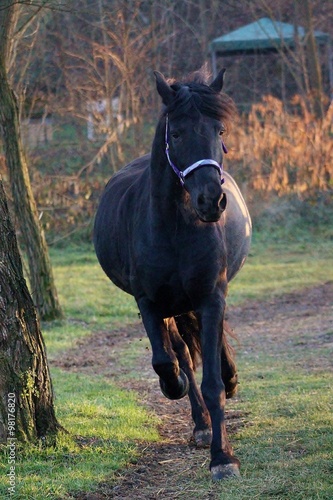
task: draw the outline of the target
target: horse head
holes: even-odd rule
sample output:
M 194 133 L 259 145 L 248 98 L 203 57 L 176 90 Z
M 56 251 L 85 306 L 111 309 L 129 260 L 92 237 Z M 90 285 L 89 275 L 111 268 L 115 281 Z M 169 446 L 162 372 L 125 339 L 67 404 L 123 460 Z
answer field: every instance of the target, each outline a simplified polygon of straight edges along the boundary
M 229 119 L 232 109 L 231 101 L 221 94 L 223 84 L 224 68 L 210 85 L 197 81 L 182 84 L 178 83 L 169 85 L 161 73 L 155 72 L 157 90 L 160 95 L 165 106 L 164 114 L 165 120 L 164 136 L 165 142 L 165 152 L 169 165 L 178 177 L 181 184 L 189 194 L 192 206 L 200 220 L 204 222 L 214 222 L 218 221 L 226 207 L 226 196 L 223 190 L 223 155 L 226 151 L 222 138 L 225 128 L 224 121 Z

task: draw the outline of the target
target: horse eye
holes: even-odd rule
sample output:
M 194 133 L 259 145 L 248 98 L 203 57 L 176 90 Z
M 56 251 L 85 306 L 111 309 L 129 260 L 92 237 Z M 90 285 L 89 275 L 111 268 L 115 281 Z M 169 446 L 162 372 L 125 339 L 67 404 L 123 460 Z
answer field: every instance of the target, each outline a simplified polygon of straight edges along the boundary
M 174 139 L 178 139 L 180 136 L 181 135 L 177 132 L 172 132 L 174 133 L 171 133 L 172 138 Z
M 222 136 L 224 133 L 224 129 L 220 129 L 219 131 L 219 135 Z

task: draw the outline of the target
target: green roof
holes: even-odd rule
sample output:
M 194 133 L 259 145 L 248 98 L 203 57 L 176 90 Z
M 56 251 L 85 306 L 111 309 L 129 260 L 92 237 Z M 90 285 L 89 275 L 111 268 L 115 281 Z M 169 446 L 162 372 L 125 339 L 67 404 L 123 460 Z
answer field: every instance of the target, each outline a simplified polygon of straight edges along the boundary
M 256 51 L 279 50 L 287 47 L 292 48 L 295 46 L 295 33 L 296 27 L 291 24 L 275 21 L 269 18 L 262 18 L 257 21 L 250 24 L 246 25 L 227 34 L 219 37 L 212 40 L 209 47 L 211 53 L 213 52 L 217 54 L 224 55 L 239 52 L 251 52 Z M 319 44 L 324 44 L 328 43 L 330 36 L 326 33 L 319 31 L 314 31 L 315 38 Z M 305 28 L 298 26 L 297 29 L 298 37 L 301 39 L 305 37 Z

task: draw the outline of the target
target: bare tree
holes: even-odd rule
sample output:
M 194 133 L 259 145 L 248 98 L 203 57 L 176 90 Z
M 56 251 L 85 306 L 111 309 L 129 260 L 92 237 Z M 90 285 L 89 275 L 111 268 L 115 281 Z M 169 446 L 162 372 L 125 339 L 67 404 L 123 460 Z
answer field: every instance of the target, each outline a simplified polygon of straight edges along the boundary
M 46 242 L 43 230 L 39 220 L 38 214 L 31 187 L 27 162 L 22 143 L 20 134 L 18 106 L 16 97 L 11 87 L 8 77 L 7 64 L 10 58 L 13 38 L 13 30 L 16 25 L 19 13 L 19 4 L 8 0 L 3 0 L 0 12 L 0 122 L 6 161 L 8 167 L 14 207 L 17 223 L 21 233 L 24 246 L 28 259 L 30 284 L 34 301 L 42 319 L 53 319 L 63 316 L 58 299 Z
M 323 118 L 324 114 L 323 105 L 323 94 L 322 75 L 321 68 L 317 46 L 314 34 L 312 6 L 310 0 L 295 0 L 295 7 L 297 18 L 299 17 L 303 20 L 306 32 L 305 42 L 306 46 L 306 67 L 309 84 L 314 111 L 318 118 Z
M 131 128 L 131 144 L 137 155 L 143 153 L 141 141 L 137 136 L 140 132 L 143 119 L 143 111 L 147 108 L 153 82 L 153 47 L 156 42 L 151 35 L 152 29 L 148 18 L 142 10 L 140 2 L 121 1 L 117 0 L 108 3 L 98 0 L 96 12 L 92 12 L 88 1 L 80 0 L 80 11 L 72 14 L 60 12 L 54 14 L 51 30 L 53 39 L 57 48 L 54 60 L 62 76 L 64 99 L 57 101 L 58 106 L 57 111 L 64 116 L 74 116 L 83 121 L 92 120 L 100 148 L 88 166 L 94 165 L 106 154 L 110 154 L 111 164 L 115 170 L 124 160 L 123 143 L 127 131 Z M 149 78 L 149 71 L 151 78 L 151 87 L 146 83 Z M 61 30 L 57 27 L 65 25 L 65 29 Z M 84 167 L 79 172 L 88 170 Z M 64 103 L 61 108 L 59 102 Z

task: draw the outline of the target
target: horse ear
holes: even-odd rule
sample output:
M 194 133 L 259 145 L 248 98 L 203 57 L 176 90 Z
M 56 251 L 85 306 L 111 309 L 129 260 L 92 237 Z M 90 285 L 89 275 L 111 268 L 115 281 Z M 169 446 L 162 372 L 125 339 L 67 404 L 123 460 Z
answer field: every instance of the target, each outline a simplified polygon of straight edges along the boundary
M 154 75 L 156 80 L 156 84 L 157 90 L 162 99 L 163 102 L 166 106 L 170 104 L 171 100 L 174 98 L 175 92 L 168 84 L 165 79 L 165 77 L 160 72 L 156 71 L 154 71 Z
M 210 85 L 210 89 L 211 88 L 217 92 L 221 92 L 222 88 L 223 88 L 224 76 L 226 70 L 224 67 L 218 74 L 216 78 L 214 80 Z

